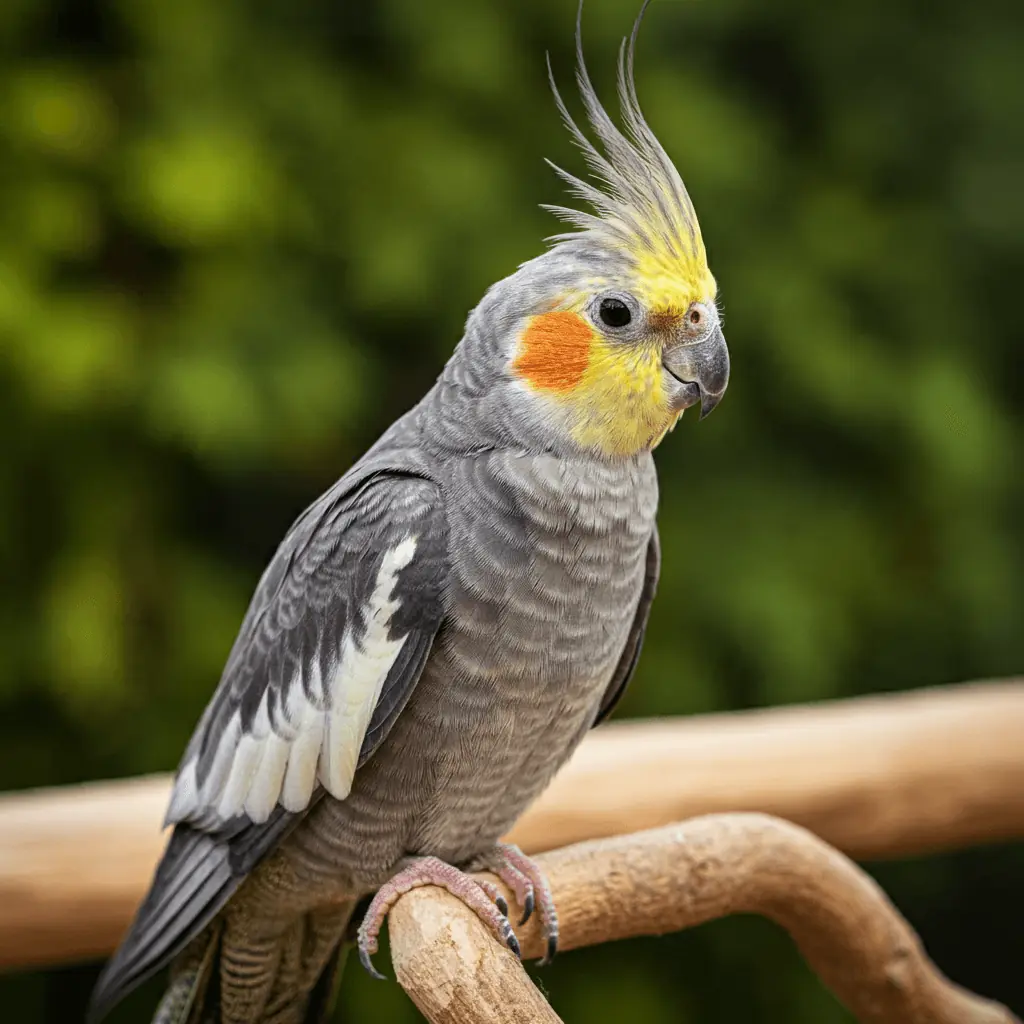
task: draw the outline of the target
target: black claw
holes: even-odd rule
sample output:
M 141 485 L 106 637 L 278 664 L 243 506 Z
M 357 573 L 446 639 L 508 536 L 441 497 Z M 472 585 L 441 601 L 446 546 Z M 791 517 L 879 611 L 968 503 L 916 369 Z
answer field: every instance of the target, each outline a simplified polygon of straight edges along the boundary
M 517 937 L 510 931 L 506 941 L 508 946 L 520 961 L 522 959 L 520 946 Z
M 558 945 L 558 936 L 557 932 L 553 932 L 547 936 L 547 949 L 544 958 L 539 962 L 539 966 L 545 966 L 551 963 L 557 951 Z
M 377 970 L 373 964 L 369 952 L 360 945 L 358 951 L 360 960 L 363 966 L 372 978 L 379 980 L 387 980 L 386 976 Z
M 529 892 L 524 901 L 523 910 L 523 914 L 519 922 L 520 927 L 526 923 L 533 914 L 535 907 L 535 898 L 533 892 Z
M 500 913 L 507 919 L 508 915 L 508 903 L 500 894 L 495 897 L 495 904 Z

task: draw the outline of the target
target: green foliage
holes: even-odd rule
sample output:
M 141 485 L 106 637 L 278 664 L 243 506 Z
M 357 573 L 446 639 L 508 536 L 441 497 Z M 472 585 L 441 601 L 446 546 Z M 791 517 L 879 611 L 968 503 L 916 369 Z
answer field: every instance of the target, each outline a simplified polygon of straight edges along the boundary
M 489 284 L 535 253 L 556 224 L 536 206 L 561 194 L 542 157 L 580 168 L 548 95 L 542 54 L 549 48 L 561 83 L 571 83 L 571 1 L 394 0 L 257 4 L 231 0 L 6 0 L 0 7 L 0 428 L 0 785 L 10 788 L 172 768 L 218 675 L 259 573 L 289 522 L 430 384 L 458 337 L 465 314 Z M 1024 266 L 1024 102 L 1020 13 L 1010 0 L 916 3 L 713 0 L 652 5 L 637 69 L 645 111 L 690 185 L 721 290 L 735 374 L 724 407 L 698 428 L 687 419 L 659 450 L 665 571 L 643 660 L 624 713 L 667 714 L 815 699 L 1009 673 L 1024 667 L 1024 479 L 1020 471 L 1024 391 L 1018 366 L 1020 273 Z M 840 1022 L 847 1019 L 773 928 L 740 920 L 689 934 L 571 955 L 539 975 L 568 1020 Z M 1022 1003 L 1020 973 L 985 944 L 956 942 L 944 920 L 982 936 L 1024 899 L 1018 855 L 1001 899 L 979 904 L 986 854 L 969 873 L 939 858 L 890 880 L 951 975 Z M 78 1020 L 90 975 L 66 971 L 0 983 L 12 1020 Z M 611 100 L 615 51 L 639 0 L 588 0 L 584 25 L 593 76 Z M 403 993 L 350 972 L 343 1000 L 359 1020 L 414 1020 Z M 143 1020 L 143 995 L 116 1019 Z

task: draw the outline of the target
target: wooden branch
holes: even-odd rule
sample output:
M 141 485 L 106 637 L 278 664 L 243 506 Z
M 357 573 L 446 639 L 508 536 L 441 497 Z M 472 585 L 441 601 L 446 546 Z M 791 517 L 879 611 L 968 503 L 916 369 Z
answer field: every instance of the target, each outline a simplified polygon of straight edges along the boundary
M 901 857 L 1024 836 L 1024 681 L 969 684 L 759 711 L 619 723 L 596 730 L 512 832 L 512 840 L 528 851 L 548 850 L 589 839 L 636 831 L 703 814 L 739 810 L 766 812 L 802 825 L 857 859 Z
M 840 853 L 800 827 L 767 815 L 738 813 L 706 816 L 656 830 L 585 843 L 540 856 L 558 906 L 563 950 L 640 935 L 663 934 L 736 913 L 758 913 L 785 927 L 815 972 L 863 1024 L 1021 1024 L 1006 1008 L 974 995 L 948 981 L 928 958 L 915 934 L 871 878 Z M 391 911 L 389 922 L 392 957 L 398 979 L 431 1024 L 517 1024 L 527 1021 L 559 1021 L 512 954 L 497 942 L 466 906 L 440 889 L 420 888 L 404 896 Z M 525 958 L 541 957 L 544 945 L 537 921 L 517 930 Z
M 901 856 L 1024 835 L 1024 682 L 959 686 L 882 697 L 755 712 L 610 724 L 593 732 L 544 795 L 520 820 L 510 838 L 530 852 L 656 826 L 706 813 L 740 810 L 767 812 L 800 823 L 855 857 Z M 0 799 L 0 967 L 38 965 L 108 955 L 122 933 L 147 886 L 164 842 L 159 826 L 168 800 L 169 777 L 160 776 L 9 795 Z
M 430 1024 L 555 1024 L 561 1020 L 524 971 L 522 964 L 508 949 L 500 945 L 475 914 L 469 911 L 457 898 L 443 890 L 432 887 L 412 890 L 392 908 L 388 920 L 392 960 L 399 982 Z

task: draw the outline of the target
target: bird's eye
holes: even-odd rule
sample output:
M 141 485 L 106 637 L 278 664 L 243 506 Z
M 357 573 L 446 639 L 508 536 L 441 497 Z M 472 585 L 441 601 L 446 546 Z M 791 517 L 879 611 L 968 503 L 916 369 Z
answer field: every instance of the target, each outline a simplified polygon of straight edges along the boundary
M 606 298 L 601 301 L 599 308 L 599 317 L 605 325 L 614 328 L 620 328 L 629 324 L 632 318 L 631 312 L 627 304 L 617 298 Z
M 703 323 L 703 316 L 702 312 L 699 308 L 695 307 L 690 310 L 688 318 L 691 326 L 698 327 Z

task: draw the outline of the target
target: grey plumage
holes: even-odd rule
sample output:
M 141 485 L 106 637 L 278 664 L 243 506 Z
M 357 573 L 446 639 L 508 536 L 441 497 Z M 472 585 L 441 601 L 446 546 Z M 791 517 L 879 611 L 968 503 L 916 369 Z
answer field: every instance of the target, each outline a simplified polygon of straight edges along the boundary
M 633 143 L 617 134 L 580 65 L 585 106 L 608 157 L 586 150 L 591 163 L 611 181 L 613 200 L 592 198 L 604 228 L 565 238 L 489 290 L 467 321 L 465 334 L 434 387 L 292 526 L 260 581 L 218 686 L 182 758 L 167 818 L 175 828 L 149 893 L 93 995 L 92 1021 L 145 978 L 175 959 L 172 985 L 157 1016 L 165 1024 L 291 1024 L 318 1019 L 327 1007 L 338 951 L 356 904 L 416 857 L 429 855 L 463 868 L 484 858 L 594 725 L 610 713 L 635 669 L 661 562 L 655 520 L 658 490 L 651 450 L 689 404 L 718 402 L 729 367 L 692 208 L 678 176 L 640 114 L 631 82 L 634 34 L 622 58 L 620 90 Z M 607 388 L 550 387 L 518 364 L 528 327 L 561 309 L 605 347 L 595 372 L 610 367 Z M 598 314 L 605 295 L 625 295 L 639 318 L 631 333 L 605 331 Z M 637 278 L 637 252 L 623 247 L 627 238 L 658 255 L 653 292 Z M 561 359 L 560 338 L 547 331 L 543 359 Z M 680 225 L 689 241 L 684 254 L 678 247 Z M 671 368 L 695 367 L 685 379 Z
M 366 634 L 359 606 L 373 585 L 386 551 L 411 530 L 420 536 L 416 561 L 405 569 L 399 584 L 407 593 L 390 626 L 408 638 L 383 683 L 359 752 L 359 762 L 365 762 L 383 738 L 419 676 L 442 615 L 439 593 L 444 580 L 446 530 L 436 486 L 415 473 L 417 459 L 397 453 L 389 459 L 365 459 L 298 519 L 283 542 L 259 584 L 215 694 L 204 713 L 183 758 L 167 818 L 176 826 L 152 887 L 126 940 L 104 976 L 117 983 L 108 994 L 112 1001 L 166 963 L 196 935 L 232 895 L 256 864 L 295 824 L 300 815 L 275 805 L 261 823 L 243 812 L 224 820 L 201 795 L 213 772 L 218 752 L 226 748 L 233 719 L 241 736 L 252 735 L 262 700 L 267 699 L 269 727 L 277 734 L 295 730 L 287 718 L 288 688 L 298 688 L 307 699 L 327 703 L 313 680 L 326 678 L 337 664 L 347 624 Z M 324 789 L 314 786 L 299 811 L 303 813 L 320 801 Z
M 375 575 L 384 551 L 413 520 L 422 528 L 436 521 L 436 554 L 429 564 L 414 560 L 400 584 L 403 621 L 391 624 L 395 632 L 437 638 L 421 675 L 423 645 L 410 645 L 387 677 L 363 744 L 355 786 L 344 801 L 327 798 L 318 786 L 303 817 L 277 808 L 263 825 L 240 817 L 205 831 L 187 821 L 178 823 L 147 900 L 96 992 L 95 1016 L 180 951 L 209 923 L 268 851 L 278 845 L 262 877 L 255 871 L 250 901 L 269 933 L 324 904 L 371 893 L 410 854 L 426 852 L 463 864 L 500 837 L 547 782 L 600 714 L 607 714 L 632 671 L 655 579 L 646 571 L 649 549 L 655 550 L 656 477 L 649 452 L 622 462 L 495 449 L 453 459 L 448 452 L 423 449 L 436 408 L 430 394 L 348 476 L 338 485 L 298 520 L 262 579 L 219 687 L 182 761 L 212 762 L 217 732 L 236 710 L 251 724 L 261 691 L 301 684 L 309 659 L 323 656 L 322 644 L 303 647 L 311 638 L 341 633 L 340 619 L 318 630 L 307 628 L 311 612 L 330 606 L 337 614 Z M 448 385 L 459 364 L 450 364 L 438 387 Z M 260 658 L 250 653 L 257 644 L 266 645 Z M 345 572 L 347 556 L 361 560 Z M 193 814 L 208 823 L 208 808 Z

